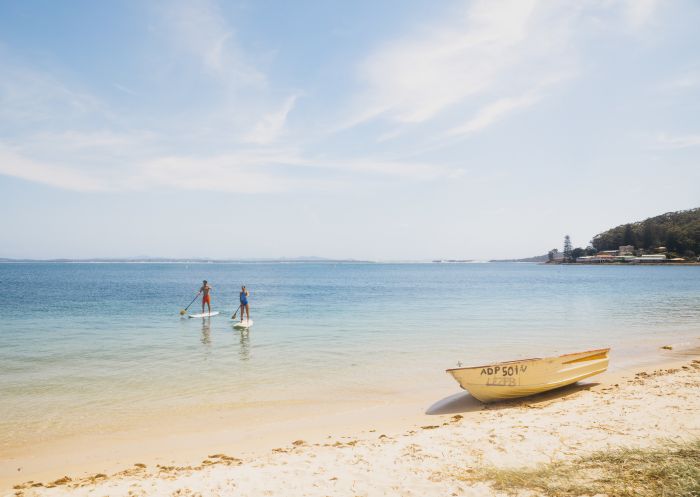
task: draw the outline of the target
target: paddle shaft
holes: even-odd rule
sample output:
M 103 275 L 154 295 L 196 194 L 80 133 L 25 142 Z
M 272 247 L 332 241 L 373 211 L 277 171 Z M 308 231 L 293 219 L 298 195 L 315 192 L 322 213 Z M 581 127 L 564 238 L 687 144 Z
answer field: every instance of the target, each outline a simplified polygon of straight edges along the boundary
M 197 294 L 187 307 L 186 306 L 185 311 L 192 305 L 199 296 L 199 294 L 202 292 L 198 292 Z
M 242 307 L 242 303 L 241 305 L 239 305 L 237 309 L 232 316 L 231 319 L 235 319 L 237 314 L 241 308 Z

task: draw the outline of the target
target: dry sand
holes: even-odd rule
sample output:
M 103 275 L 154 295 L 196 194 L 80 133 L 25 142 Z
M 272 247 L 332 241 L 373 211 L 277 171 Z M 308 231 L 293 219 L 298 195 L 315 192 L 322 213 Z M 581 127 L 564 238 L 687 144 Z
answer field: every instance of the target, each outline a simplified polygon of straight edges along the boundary
M 396 427 L 375 421 L 370 411 L 364 420 L 356 420 L 354 436 L 315 436 L 301 440 L 290 439 L 286 445 L 260 453 L 247 455 L 233 450 L 209 454 L 195 465 L 181 466 L 135 464 L 128 469 L 114 473 L 19 484 L 5 495 L 26 496 L 132 496 L 155 495 L 192 496 L 431 496 L 482 496 L 498 495 L 487 483 L 467 484 L 455 478 L 454 474 L 461 469 L 489 465 L 500 467 L 526 466 L 584 455 L 596 450 L 617 447 L 648 447 L 667 440 L 690 440 L 700 437 L 700 360 L 687 358 L 673 366 L 649 367 L 620 375 L 608 374 L 598 383 L 592 382 L 520 401 L 484 406 L 462 393 L 453 395 L 436 404 L 411 427 Z

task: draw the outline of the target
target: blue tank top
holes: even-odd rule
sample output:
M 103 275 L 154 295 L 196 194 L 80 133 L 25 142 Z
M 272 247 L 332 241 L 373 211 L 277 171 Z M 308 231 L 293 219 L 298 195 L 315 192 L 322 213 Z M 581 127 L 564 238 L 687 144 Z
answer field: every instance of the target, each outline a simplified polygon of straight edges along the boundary
M 240 292 L 240 303 L 245 305 L 246 304 L 248 303 L 247 296 L 245 293 L 246 292 Z

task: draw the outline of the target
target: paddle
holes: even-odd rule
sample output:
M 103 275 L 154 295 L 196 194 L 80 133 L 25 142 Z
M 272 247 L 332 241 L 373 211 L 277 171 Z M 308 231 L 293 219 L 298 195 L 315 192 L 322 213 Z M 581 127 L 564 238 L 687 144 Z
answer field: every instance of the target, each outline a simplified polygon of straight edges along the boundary
M 193 304 L 198 297 L 200 293 L 199 291 L 196 296 L 194 298 L 186 308 L 180 311 L 180 315 L 184 315 L 189 307 Z
M 232 320 L 237 318 L 236 317 L 236 316 L 238 312 L 241 308 L 242 305 L 239 305 L 238 309 L 235 311 L 231 318 Z

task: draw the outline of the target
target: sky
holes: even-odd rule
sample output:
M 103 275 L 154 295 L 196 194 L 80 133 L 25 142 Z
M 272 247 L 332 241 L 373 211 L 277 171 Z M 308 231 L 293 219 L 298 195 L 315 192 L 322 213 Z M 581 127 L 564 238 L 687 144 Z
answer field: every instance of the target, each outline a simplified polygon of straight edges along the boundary
M 237 1 L 80 1 L 29 0 L 0 3 L 0 257 L 24 258 L 161 256 L 166 257 L 260 258 L 311 256 L 380 260 L 483 259 L 533 256 L 561 246 L 567 233 L 575 246 L 585 246 L 592 236 L 611 227 L 670 211 L 700 207 L 700 7 L 699 1 L 601 0 L 574 2 L 538 1 Z

